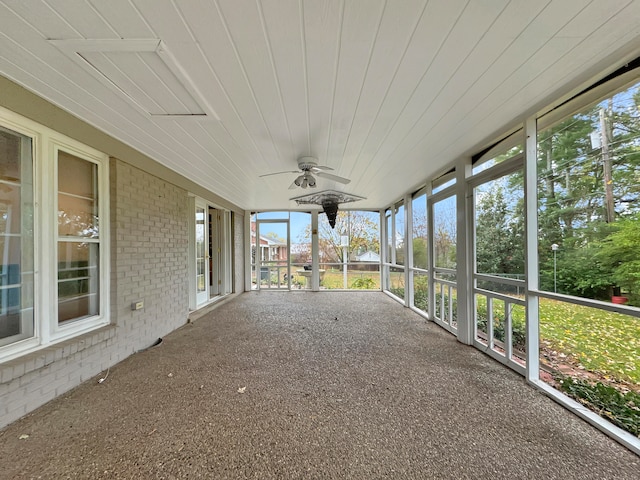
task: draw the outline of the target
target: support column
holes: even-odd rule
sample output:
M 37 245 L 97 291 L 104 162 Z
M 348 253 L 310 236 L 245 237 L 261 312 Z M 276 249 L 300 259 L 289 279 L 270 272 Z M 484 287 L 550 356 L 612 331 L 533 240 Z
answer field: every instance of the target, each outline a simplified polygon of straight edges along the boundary
M 312 265 L 311 286 L 312 291 L 319 291 L 319 250 L 318 227 L 318 216 L 319 212 L 317 210 L 313 210 L 311 213 L 312 217 L 311 218 L 312 261 Z
M 525 247 L 526 251 L 525 262 L 525 277 L 526 281 L 525 288 L 526 312 L 526 343 L 527 347 L 526 362 L 526 379 L 532 382 L 539 382 L 539 297 L 534 292 L 539 289 L 537 204 L 537 125 L 535 117 L 531 117 L 526 120 L 525 127 L 525 202 L 526 236 Z
M 473 344 L 474 336 L 473 277 L 474 268 L 473 247 L 473 210 L 467 200 L 468 186 L 466 181 L 471 171 L 471 158 L 460 158 L 456 165 L 456 200 L 457 222 L 456 229 L 457 233 L 456 248 L 457 312 L 457 325 L 458 341 L 468 345 Z

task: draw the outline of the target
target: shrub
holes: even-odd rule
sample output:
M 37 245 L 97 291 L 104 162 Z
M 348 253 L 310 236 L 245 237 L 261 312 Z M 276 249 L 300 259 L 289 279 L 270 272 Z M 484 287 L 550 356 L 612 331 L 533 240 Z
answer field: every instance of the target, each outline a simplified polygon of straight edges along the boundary
M 640 437 L 640 394 L 632 391 L 622 393 L 613 387 L 605 385 L 600 382 L 593 384 L 587 381 L 565 376 L 555 377 L 561 390 L 571 397 L 587 406 L 614 424 L 636 436 Z
M 376 282 L 372 278 L 368 277 L 361 277 L 355 279 L 352 283 L 350 287 L 352 289 L 376 289 Z

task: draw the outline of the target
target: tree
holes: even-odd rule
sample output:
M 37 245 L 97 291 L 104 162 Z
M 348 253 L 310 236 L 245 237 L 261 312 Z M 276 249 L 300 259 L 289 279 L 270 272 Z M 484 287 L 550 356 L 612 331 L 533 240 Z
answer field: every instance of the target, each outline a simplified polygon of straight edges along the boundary
M 517 204 L 509 205 L 505 198 L 504 187 L 499 183 L 492 181 L 479 197 L 476 209 L 476 255 L 477 269 L 478 273 L 495 274 L 524 274 L 524 249 L 523 226 L 514 213 L 518 210 L 518 204 L 523 208 L 522 200 L 511 200 Z
M 612 283 L 623 289 L 629 296 L 632 304 L 640 305 L 640 212 L 636 214 L 617 222 L 612 231 L 602 242 L 596 256 L 597 260 L 607 267 L 611 272 L 611 279 Z
M 319 223 L 319 233 L 318 237 L 319 251 L 324 261 L 334 263 L 343 263 L 343 249 L 341 245 L 341 236 L 348 236 L 349 240 L 348 253 L 353 254 L 360 254 L 370 251 L 380 254 L 380 233 L 377 213 L 358 211 L 339 211 L 336 218 L 335 228 L 331 228 L 326 218 L 321 217 Z M 300 236 L 306 239 L 311 238 L 309 225 Z

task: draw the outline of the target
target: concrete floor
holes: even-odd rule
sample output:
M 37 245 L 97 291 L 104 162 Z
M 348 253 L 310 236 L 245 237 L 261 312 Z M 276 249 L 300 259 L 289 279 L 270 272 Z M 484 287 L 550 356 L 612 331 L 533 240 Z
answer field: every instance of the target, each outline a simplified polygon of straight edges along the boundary
M 523 378 L 473 348 L 458 343 L 454 337 L 378 292 L 254 292 L 241 295 L 165 338 L 161 345 L 134 355 L 110 370 L 105 383 L 94 379 L 0 431 L 0 478 L 116 478 L 120 479 L 225 478 L 379 478 L 639 479 L 640 458 L 527 385 Z

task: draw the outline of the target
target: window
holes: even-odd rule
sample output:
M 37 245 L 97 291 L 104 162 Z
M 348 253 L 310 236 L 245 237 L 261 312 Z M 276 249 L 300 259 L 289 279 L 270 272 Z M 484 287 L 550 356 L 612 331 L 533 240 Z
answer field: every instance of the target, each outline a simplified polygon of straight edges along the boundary
M 0 260 L 0 347 L 18 341 L 32 337 L 34 332 L 33 299 L 34 266 L 33 231 L 33 147 L 31 138 L 11 130 L 0 127 L 0 252 L 2 256 Z
M 93 316 L 99 314 L 99 238 L 97 184 L 97 164 L 61 151 L 58 155 L 58 322 L 61 323 L 84 317 Z
M 107 156 L 4 109 L 0 109 L 0 247 L 2 256 L 0 262 L 0 359 L 10 358 L 108 323 L 108 224 L 99 220 L 108 218 Z

